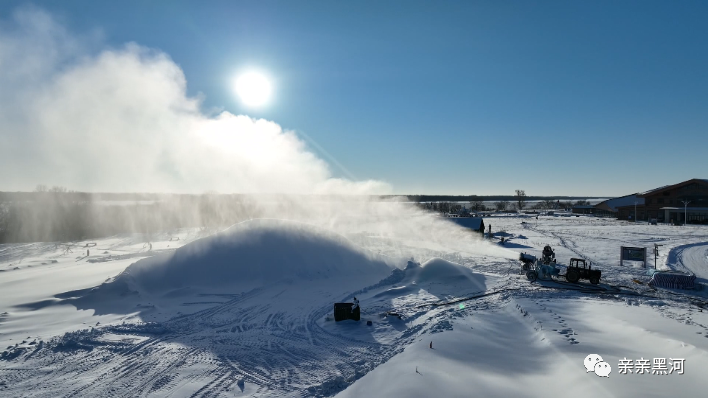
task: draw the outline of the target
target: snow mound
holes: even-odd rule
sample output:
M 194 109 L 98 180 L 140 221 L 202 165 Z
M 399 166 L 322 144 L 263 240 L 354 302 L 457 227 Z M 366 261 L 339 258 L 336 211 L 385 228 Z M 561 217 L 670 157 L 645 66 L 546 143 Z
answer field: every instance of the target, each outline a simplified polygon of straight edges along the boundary
M 480 283 L 480 287 L 484 287 L 484 282 L 485 278 L 483 275 L 474 273 L 471 269 L 439 258 L 433 258 L 418 266 L 410 267 L 408 271 L 410 276 L 415 283 L 420 284 L 443 282 L 451 282 L 461 280 Z
M 420 266 L 420 268 L 416 274 L 416 282 L 421 283 L 436 281 L 444 279 L 466 277 L 472 274 L 470 270 L 461 266 L 439 258 L 434 258 L 427 261 Z
M 458 296 L 463 296 L 487 290 L 488 277 L 482 274 L 476 273 L 466 267 L 438 258 L 432 258 L 421 265 L 410 261 L 404 271 L 404 276 L 399 285 L 378 294 L 374 297 L 399 297 L 410 294 L 416 294 L 421 289 L 440 298 Z
M 292 282 L 337 279 L 343 284 L 361 284 L 374 283 L 390 274 L 393 266 L 358 247 L 345 238 L 327 230 L 301 223 L 281 220 L 260 219 L 239 223 L 216 235 L 196 241 L 182 247 L 171 254 L 144 259 L 131 265 L 117 278 L 116 282 L 124 281 L 135 288 L 152 292 L 198 287 L 219 288 L 241 285 L 251 288 L 278 282 Z

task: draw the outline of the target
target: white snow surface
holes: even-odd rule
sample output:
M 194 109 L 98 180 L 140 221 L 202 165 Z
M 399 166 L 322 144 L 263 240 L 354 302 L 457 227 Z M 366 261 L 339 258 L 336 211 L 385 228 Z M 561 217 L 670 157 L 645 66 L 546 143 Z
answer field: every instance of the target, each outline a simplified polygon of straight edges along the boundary
M 178 229 L 149 237 L 131 235 L 67 244 L 32 244 L 0 245 L 0 396 L 25 397 L 331 397 L 458 397 L 561 396 L 571 391 L 578 397 L 702 396 L 706 388 L 702 370 L 708 368 L 708 301 L 706 292 L 649 288 L 647 270 L 635 262 L 619 266 L 619 246 L 647 247 L 650 254 L 654 243 L 662 244 L 656 268 L 693 272 L 703 286 L 708 275 L 708 228 L 702 226 L 673 227 L 558 214 L 536 218 L 517 215 L 484 218 L 497 238 L 505 237 L 504 247 L 498 239 L 482 242 L 477 234 L 454 233 L 454 240 L 423 241 L 420 234 L 383 234 L 377 225 L 348 233 L 283 220 L 251 220 L 221 232 Z M 560 267 L 572 257 L 585 258 L 602 271 L 601 285 L 569 284 L 561 280 L 529 283 L 510 253 L 526 252 L 538 255 L 546 243 L 554 248 Z M 684 375 L 619 374 L 618 361 L 623 359 L 684 358 Z M 361 321 L 332 321 L 332 303 L 351 300 L 355 295 L 361 301 Z M 586 372 L 582 362 L 588 354 L 598 354 L 613 367 L 608 379 Z

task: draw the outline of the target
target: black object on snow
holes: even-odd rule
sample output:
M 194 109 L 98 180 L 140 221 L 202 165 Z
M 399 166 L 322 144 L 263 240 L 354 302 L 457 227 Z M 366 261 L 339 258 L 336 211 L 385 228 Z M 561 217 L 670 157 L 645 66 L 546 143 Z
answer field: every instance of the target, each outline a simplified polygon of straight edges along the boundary
M 352 309 L 354 303 L 334 303 L 334 317 L 336 322 L 349 319 L 360 321 L 360 309 L 359 307 Z

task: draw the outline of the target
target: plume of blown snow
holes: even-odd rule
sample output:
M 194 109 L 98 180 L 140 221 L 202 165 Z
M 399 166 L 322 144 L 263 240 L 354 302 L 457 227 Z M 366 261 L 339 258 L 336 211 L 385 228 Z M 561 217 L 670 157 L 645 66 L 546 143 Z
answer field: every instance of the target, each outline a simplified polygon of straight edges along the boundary
M 164 52 L 129 43 L 115 49 L 102 46 L 100 34 L 76 35 L 66 29 L 49 14 L 37 8 L 25 7 L 17 10 L 9 20 L 0 20 L 0 178 L 3 190 L 31 190 L 35 184 L 49 182 L 78 190 L 106 192 L 155 192 L 198 193 L 208 191 L 243 193 L 278 193 L 283 195 L 253 198 L 259 216 L 305 221 L 345 235 L 365 247 L 376 249 L 381 241 L 386 255 L 428 257 L 441 252 L 476 253 L 510 258 L 514 253 L 483 242 L 468 231 L 411 205 L 393 202 L 375 202 L 362 195 L 390 193 L 392 189 L 387 183 L 375 180 L 357 181 L 335 177 L 326 163 L 310 150 L 294 131 L 285 130 L 275 122 L 226 112 L 211 115 L 202 111 L 200 99 L 187 95 L 187 81 L 181 68 Z M 316 194 L 321 196 L 303 196 L 294 194 Z M 332 194 L 348 194 L 333 199 Z
M 28 190 L 38 183 L 47 181 L 79 190 L 110 192 L 179 192 L 198 193 L 212 190 L 243 193 L 279 192 L 284 193 L 389 193 L 390 185 L 379 181 L 356 181 L 334 178 L 327 164 L 310 151 L 296 133 L 284 129 L 274 122 L 223 112 L 211 117 L 200 110 L 200 99 L 187 96 L 186 79 L 181 69 L 166 53 L 131 43 L 116 49 L 92 50 L 101 46 L 97 38 L 84 39 L 72 34 L 45 12 L 34 8 L 22 8 L 15 12 L 11 20 L 0 22 L 0 120 L 0 171 L 4 190 Z

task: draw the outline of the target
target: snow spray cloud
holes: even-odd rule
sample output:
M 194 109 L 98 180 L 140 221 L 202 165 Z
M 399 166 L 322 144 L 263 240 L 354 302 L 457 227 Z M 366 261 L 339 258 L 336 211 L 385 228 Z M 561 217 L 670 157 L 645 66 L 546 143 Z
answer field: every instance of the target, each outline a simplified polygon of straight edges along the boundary
M 509 252 L 475 240 L 459 227 L 403 203 L 377 203 L 352 196 L 326 200 L 294 194 L 383 194 L 392 191 L 388 184 L 376 180 L 361 181 L 333 178 L 327 164 L 310 151 L 294 132 L 284 130 L 274 122 L 223 112 L 214 116 L 201 112 L 199 98 L 187 97 L 185 76 L 180 68 L 164 53 L 132 43 L 116 49 L 107 49 L 102 45 L 100 34 L 74 36 L 43 10 L 25 7 L 17 10 L 10 21 L 0 21 L 0 190 L 29 190 L 39 183 L 59 184 L 76 190 L 107 192 L 161 192 L 198 193 L 208 191 L 247 193 L 280 193 L 285 195 L 255 200 L 247 205 L 253 215 L 301 220 L 332 229 L 374 250 L 382 238 L 388 240 L 388 254 L 407 256 L 443 250 L 492 254 L 503 257 L 513 257 Z M 52 224 L 39 219 L 36 228 Z M 374 234 L 378 239 L 366 240 Z
M 3 190 L 28 190 L 40 183 L 51 183 L 79 190 L 107 192 L 174 192 L 197 193 L 209 191 L 248 193 L 276 192 L 287 193 L 389 193 L 391 188 L 381 181 L 355 181 L 333 178 L 327 164 L 312 153 L 293 132 L 284 130 L 276 123 L 223 112 L 215 116 L 205 115 L 200 109 L 200 99 L 186 96 L 186 81 L 183 72 L 166 54 L 131 43 L 117 49 L 94 50 L 101 47 L 99 37 L 76 38 L 44 11 L 22 7 L 14 15 L 13 20 L 0 24 L 0 119 L 0 170 Z

